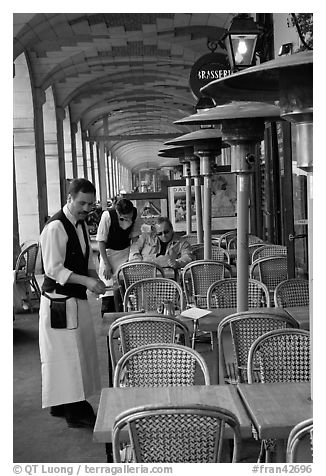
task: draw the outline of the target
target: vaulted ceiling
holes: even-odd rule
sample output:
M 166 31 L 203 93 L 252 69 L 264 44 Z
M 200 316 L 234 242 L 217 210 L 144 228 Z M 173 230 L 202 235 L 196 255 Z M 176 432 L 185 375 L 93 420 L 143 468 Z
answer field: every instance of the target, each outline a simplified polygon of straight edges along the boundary
M 13 17 L 14 23 L 14 59 L 26 51 L 35 85 L 45 90 L 52 85 L 57 106 L 69 107 L 72 121 L 81 124 L 89 137 L 95 139 L 100 135 L 108 137 L 107 145 L 118 160 L 134 172 L 171 163 L 171 159 L 165 159 L 157 155 L 164 142 L 176 136 L 194 130 L 194 127 L 177 125 L 172 123 L 194 112 L 193 108 L 197 101 L 189 86 L 190 69 L 197 59 L 210 52 L 207 45 L 208 40 L 220 41 L 235 14 L 183 13 L 47 13 L 41 14 L 15 13 Z M 226 54 L 218 45 L 216 52 Z

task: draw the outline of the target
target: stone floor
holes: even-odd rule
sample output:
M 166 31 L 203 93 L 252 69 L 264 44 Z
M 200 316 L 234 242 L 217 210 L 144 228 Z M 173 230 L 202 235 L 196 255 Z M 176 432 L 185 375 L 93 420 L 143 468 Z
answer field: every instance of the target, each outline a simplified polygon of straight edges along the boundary
M 85 429 L 71 429 L 67 427 L 64 419 L 51 417 L 47 409 L 41 410 L 41 380 L 38 341 L 38 312 L 15 315 L 13 326 L 13 463 L 105 463 L 106 461 L 104 445 L 92 442 L 92 431 Z M 106 340 L 101 334 L 100 302 L 93 298 L 90 301 L 95 323 L 102 381 L 102 387 L 107 385 L 107 353 Z M 259 443 L 251 439 L 243 442 L 241 461 L 246 462 L 256 462 L 259 451 Z M 208 349 L 208 345 L 202 345 L 198 350 L 204 355 L 210 369 L 212 370 L 211 353 Z M 96 411 L 99 401 L 99 395 L 95 395 L 90 401 Z

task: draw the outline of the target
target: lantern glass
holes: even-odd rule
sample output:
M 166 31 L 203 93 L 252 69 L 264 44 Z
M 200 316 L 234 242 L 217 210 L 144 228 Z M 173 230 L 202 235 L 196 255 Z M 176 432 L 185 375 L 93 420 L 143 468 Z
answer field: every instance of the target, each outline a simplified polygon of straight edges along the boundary
M 229 33 L 225 41 L 230 62 L 232 69 L 235 70 L 252 66 L 253 64 L 254 55 L 258 36 L 257 34 L 237 34 Z

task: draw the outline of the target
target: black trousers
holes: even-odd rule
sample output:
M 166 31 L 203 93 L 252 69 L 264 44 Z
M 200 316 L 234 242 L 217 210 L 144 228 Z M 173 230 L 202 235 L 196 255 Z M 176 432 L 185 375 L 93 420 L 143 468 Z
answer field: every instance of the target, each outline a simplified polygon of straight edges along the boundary
M 122 312 L 123 310 L 123 305 L 121 296 L 119 288 L 114 288 L 113 295 L 113 296 L 104 297 L 103 296 L 102 301 L 101 311 L 102 317 L 104 313 L 115 312 Z

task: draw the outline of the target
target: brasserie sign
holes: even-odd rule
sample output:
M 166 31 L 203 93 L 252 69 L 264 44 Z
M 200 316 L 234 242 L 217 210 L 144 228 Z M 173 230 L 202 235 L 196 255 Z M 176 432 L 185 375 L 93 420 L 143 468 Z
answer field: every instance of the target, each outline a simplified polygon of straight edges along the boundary
M 227 63 L 227 58 L 224 54 L 218 53 L 210 53 L 201 57 L 196 61 L 191 70 L 189 79 L 189 83 L 192 93 L 198 98 L 201 96 L 200 89 L 210 82 L 214 80 L 223 78 L 231 74 L 231 70 Z

